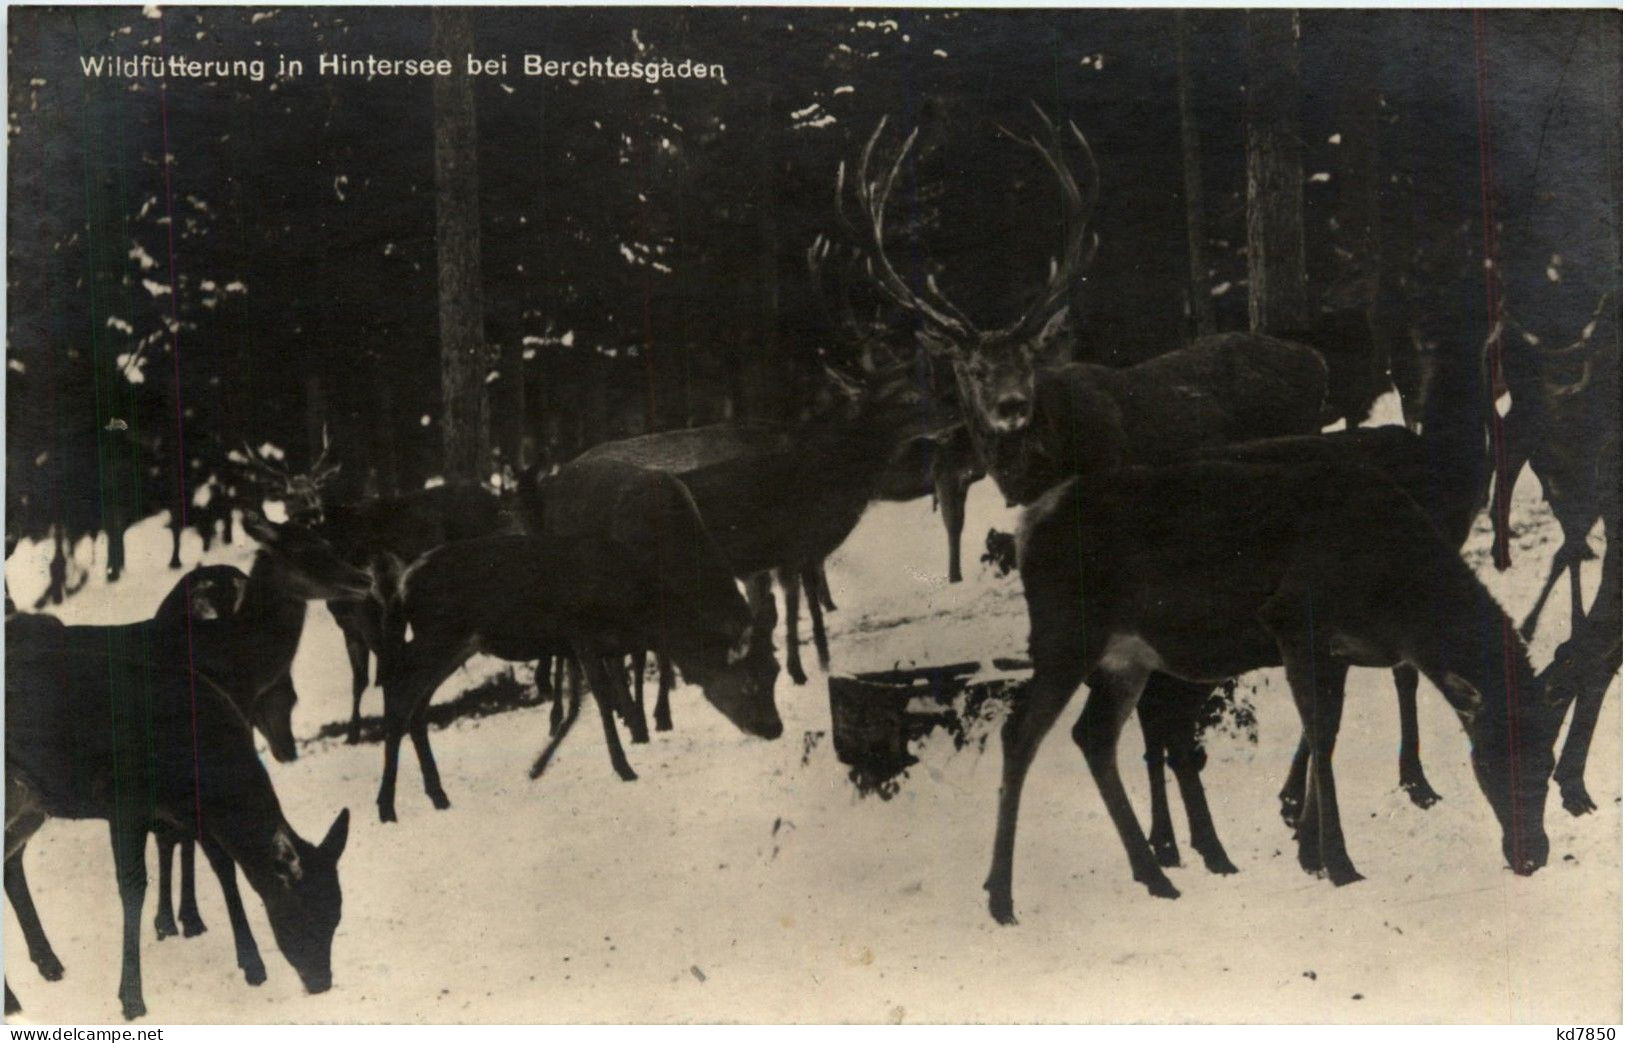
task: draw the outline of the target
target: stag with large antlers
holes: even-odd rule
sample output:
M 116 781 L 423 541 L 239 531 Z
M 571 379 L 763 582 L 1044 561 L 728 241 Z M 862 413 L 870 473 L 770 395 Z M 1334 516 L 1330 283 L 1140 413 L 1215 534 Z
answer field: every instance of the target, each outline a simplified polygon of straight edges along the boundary
M 1074 124 L 1067 127 L 1086 158 L 1089 189 L 1081 189 L 1067 166 L 1058 129 L 1040 112 L 1050 143 L 1035 136 L 1016 139 L 1035 149 L 1059 182 L 1069 231 L 1063 254 L 1033 305 L 1008 327 L 981 331 L 930 282 L 916 295 L 886 258 L 884 222 L 888 198 L 914 140 L 912 133 L 877 175 L 873 170 L 885 119 L 868 139 L 852 182 L 862 219 L 857 223 L 845 215 L 847 175 L 844 164 L 837 176 L 838 208 L 848 229 L 861 222 L 868 275 L 883 296 L 918 319 L 918 339 L 930 353 L 951 363 L 958 389 L 960 414 L 977 455 L 1010 504 L 1029 504 L 1070 476 L 1106 474 L 1125 465 L 1166 462 L 1205 446 L 1318 432 L 1327 383 L 1327 365 L 1312 348 L 1263 335 L 1234 333 L 1212 336 L 1124 370 L 1076 362 L 1043 369 L 1040 362 L 1053 356 L 1067 323 L 1069 296 L 1094 254 L 1097 239 L 1088 229 L 1098 195 L 1099 169 L 1086 139 Z M 1171 736 L 1163 751 L 1153 751 L 1153 794 L 1163 793 L 1159 752 L 1181 769 L 1181 789 L 1198 792 L 1189 742 L 1155 726 L 1150 733 Z M 1203 702 L 1170 678 L 1158 678 L 1151 690 L 1158 720 L 1181 713 L 1159 705 L 1163 698 L 1187 708 Z M 1201 811 L 1188 805 L 1193 835 L 1202 837 L 1209 866 L 1229 865 Z M 1171 839 L 1158 850 L 1166 861 L 1177 862 Z

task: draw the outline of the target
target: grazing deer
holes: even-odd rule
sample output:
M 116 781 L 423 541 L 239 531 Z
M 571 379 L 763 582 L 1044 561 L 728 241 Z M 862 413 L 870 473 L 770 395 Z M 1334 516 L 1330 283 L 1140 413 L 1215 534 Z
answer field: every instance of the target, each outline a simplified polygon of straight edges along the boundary
M 976 456 L 1011 504 L 1028 504 L 1070 476 L 1106 473 L 1121 466 L 1175 460 L 1200 447 L 1319 431 L 1327 384 L 1327 363 L 1310 347 L 1263 335 L 1232 333 L 1200 338 L 1189 346 L 1123 369 L 1075 362 L 1043 369 L 1042 360 L 1065 356 L 1068 298 L 1094 253 L 1095 240 L 1088 227 L 1098 195 L 1099 174 L 1087 142 L 1076 126 L 1068 125 L 1090 168 L 1087 195 L 1068 168 L 1056 128 L 1045 119 L 1052 141 L 1026 140 L 1055 175 L 1067 204 L 1063 224 L 1070 230 L 1062 256 L 1034 304 L 1008 327 L 980 330 L 928 280 L 922 293 L 915 293 L 886 257 L 884 218 L 889 196 L 916 137 L 912 133 L 893 157 L 874 170 L 876 151 L 887 121 L 882 119 L 863 150 L 852 183 L 859 219 L 846 218 L 846 167 L 837 174 L 837 198 L 844 225 L 861 227 L 869 277 L 878 293 L 919 320 L 918 340 L 933 356 L 948 359 L 954 374 L 965 431 Z M 1206 693 L 1170 680 L 1153 682 L 1143 729 L 1159 746 L 1147 754 L 1158 825 L 1168 822 L 1162 764 L 1172 764 L 1187 799 L 1187 812 L 1206 864 L 1219 873 L 1234 871 L 1218 842 L 1199 787 L 1200 746 L 1184 727 L 1206 701 Z M 1169 865 L 1179 861 L 1171 834 L 1159 833 L 1159 858 Z
M 430 801 L 438 808 L 449 807 L 429 745 L 424 711 L 438 686 L 469 656 L 477 651 L 513 661 L 572 655 L 584 669 L 602 719 L 613 768 L 624 781 L 636 778 L 622 751 L 610 713 L 631 711 L 622 664 L 626 655 L 649 649 L 662 650 L 718 710 L 745 733 L 771 739 L 783 733 L 771 690 L 778 669 L 769 650 L 751 648 L 751 612 L 725 564 L 717 557 L 686 489 L 674 477 L 639 472 L 654 477 L 614 500 L 622 507 L 605 530 L 590 536 L 496 536 L 445 544 L 394 575 L 392 568 L 375 568 L 384 609 L 385 652 L 380 665 L 385 697 L 385 765 L 378 800 L 381 821 L 395 821 L 394 790 L 401 739 L 411 734 Z M 578 505 L 566 490 L 590 487 L 549 480 L 539 506 L 544 515 Z M 573 712 L 532 769 L 539 775 L 574 719 Z
M 1090 681 L 1090 695 L 1073 731 L 1127 852 L 1134 878 L 1159 897 L 1179 895 L 1155 860 L 1123 789 L 1115 760 L 1118 736 L 1153 670 L 1209 684 L 1255 669 L 1283 665 L 1313 752 L 1308 796 L 1298 826 L 1298 863 L 1340 885 L 1361 879 L 1345 847 L 1331 763 L 1349 666 L 1413 665 L 1445 694 L 1469 734 L 1474 774 L 1503 828 L 1503 855 L 1516 873 L 1531 874 L 1545 863 L 1550 846 L 1541 823 L 1560 710 L 1548 705 L 1509 620 L 1422 510 L 1395 484 L 1373 468 L 1327 458 L 1296 463 L 1204 461 L 1073 479 L 1038 500 L 1023 517 L 1018 550 L 1030 623 L 1034 677 L 1003 726 L 1004 765 L 992 866 L 986 883 L 990 912 L 1000 923 L 1013 923 L 1012 862 L 1021 788 L 1033 754 L 1081 682 Z
M 65 626 L 51 617 L 16 616 L 6 622 L 6 815 L 5 886 L 35 964 L 48 981 L 62 977 L 62 967 L 40 925 L 22 867 L 27 842 L 48 818 L 101 818 L 110 823 L 115 870 L 123 911 L 123 966 L 118 996 L 126 1019 L 145 1015 L 140 968 L 140 915 L 146 887 L 145 838 L 150 827 L 198 840 L 221 883 L 236 935 L 238 963 L 250 985 L 264 980 L 264 970 L 237 893 L 234 867 L 241 866 L 250 885 L 263 898 L 276 941 L 310 993 L 324 992 L 332 983 L 331 942 L 342 912 L 337 863 L 347 839 L 348 813 L 342 811 L 318 846 L 302 840 L 284 817 L 269 777 L 258 759 L 249 729 L 229 696 L 230 674 L 214 680 L 189 669 L 186 632 L 144 623 L 116 626 Z M 7 985 L 7 1012 L 20 1009 Z
M 328 543 L 297 526 L 273 524 L 248 511 L 243 518 L 244 531 L 260 545 L 248 576 L 229 566 L 198 566 L 165 597 L 150 624 L 153 628 L 191 635 L 190 655 L 195 673 L 229 694 L 242 719 L 265 736 L 276 761 L 290 762 L 298 758 L 290 720 L 297 697 L 291 677 L 308 601 L 371 596 L 371 574 L 345 563 Z M 161 830 L 157 835 L 160 873 L 159 901 L 155 928 L 160 939 L 177 933 L 171 902 L 171 864 L 177 838 Z M 192 844 L 182 839 L 180 927 L 188 938 L 206 930 L 196 910 Z

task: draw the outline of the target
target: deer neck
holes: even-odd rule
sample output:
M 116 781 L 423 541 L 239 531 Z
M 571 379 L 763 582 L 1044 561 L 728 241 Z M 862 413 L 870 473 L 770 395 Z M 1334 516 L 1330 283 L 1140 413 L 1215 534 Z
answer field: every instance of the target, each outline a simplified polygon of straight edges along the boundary
M 304 599 L 294 593 L 287 581 L 284 567 L 267 551 L 259 551 L 249 575 L 240 616 L 262 627 L 269 625 L 281 630 L 302 626 L 304 615 Z
M 203 726 L 217 733 L 200 737 L 206 747 L 195 807 L 184 808 L 183 822 L 202 812 L 199 824 L 252 878 L 255 868 L 269 868 L 279 848 L 278 836 L 293 836 L 269 778 L 256 753 L 248 726 L 235 717 L 226 717 L 223 710 L 205 721 Z

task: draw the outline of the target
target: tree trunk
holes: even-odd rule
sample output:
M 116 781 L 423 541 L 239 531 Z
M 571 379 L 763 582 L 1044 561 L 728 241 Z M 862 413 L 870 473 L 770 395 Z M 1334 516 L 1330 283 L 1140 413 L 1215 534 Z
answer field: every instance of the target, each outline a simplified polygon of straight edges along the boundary
M 1252 10 L 1247 12 L 1247 212 L 1250 327 L 1256 332 L 1303 329 L 1309 325 L 1303 221 L 1302 143 L 1299 126 L 1300 84 L 1297 12 L 1288 10 Z
M 482 481 L 486 477 L 489 439 L 489 420 L 485 383 L 487 364 L 484 337 L 484 310 L 481 273 L 475 115 L 472 83 L 466 73 L 466 55 L 474 51 L 468 10 L 436 7 L 432 15 L 434 54 L 452 59 L 453 75 L 435 78 L 433 87 L 439 314 L 441 344 L 443 473 L 447 481 Z
M 1190 67 L 1188 45 L 1189 35 L 1188 14 L 1182 11 L 1176 15 L 1177 92 L 1180 116 L 1188 257 L 1190 269 L 1190 319 L 1198 336 L 1217 332 L 1209 283 L 1205 249 L 1203 188 L 1198 127 L 1190 106 L 1192 71 Z
M 745 372 L 744 405 L 747 420 L 777 417 L 782 406 L 782 396 L 778 393 L 780 284 L 778 260 L 780 237 L 775 186 L 777 161 L 775 143 L 772 96 L 770 92 L 762 100 L 759 145 L 755 150 L 759 159 L 759 193 L 757 203 L 758 237 L 759 318 L 757 343 L 745 345 L 743 364 Z
M 1378 200 L 1378 97 L 1375 72 L 1377 58 L 1369 19 L 1358 13 L 1339 20 L 1347 65 L 1343 76 L 1337 130 L 1339 134 L 1335 244 L 1341 245 L 1328 304 L 1342 308 L 1369 308 L 1376 295 L 1380 252 Z

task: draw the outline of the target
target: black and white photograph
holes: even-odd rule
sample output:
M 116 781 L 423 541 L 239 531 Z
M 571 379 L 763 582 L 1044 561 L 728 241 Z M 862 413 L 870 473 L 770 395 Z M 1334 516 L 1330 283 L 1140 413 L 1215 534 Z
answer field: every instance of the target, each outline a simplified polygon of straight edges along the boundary
M 7 7 L 4 1018 L 9 1025 L 1350 1024 L 1619 1025 L 1622 1014 L 1621 12 L 1616 9 L 11 6 Z

